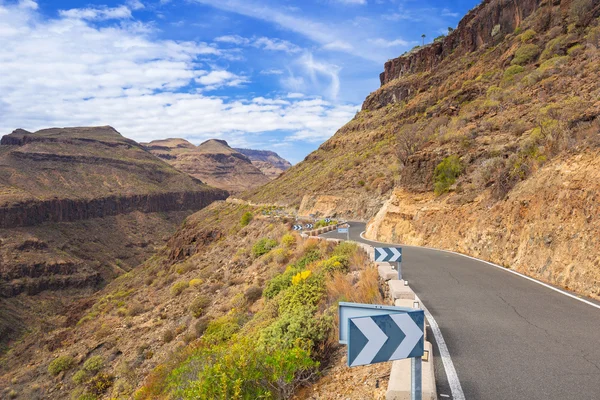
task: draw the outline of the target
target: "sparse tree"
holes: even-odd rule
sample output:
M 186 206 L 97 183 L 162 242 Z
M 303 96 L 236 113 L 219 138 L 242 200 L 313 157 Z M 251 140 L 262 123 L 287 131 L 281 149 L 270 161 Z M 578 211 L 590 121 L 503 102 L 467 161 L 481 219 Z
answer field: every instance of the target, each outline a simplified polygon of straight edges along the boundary
M 454 30 L 454 28 L 450 27 L 448 27 L 447 30 L 448 30 L 448 34 L 451 34 Z
M 424 47 L 424 41 L 426 37 L 425 33 L 424 35 L 423 33 L 421 37 L 422 37 L 422 44 Z

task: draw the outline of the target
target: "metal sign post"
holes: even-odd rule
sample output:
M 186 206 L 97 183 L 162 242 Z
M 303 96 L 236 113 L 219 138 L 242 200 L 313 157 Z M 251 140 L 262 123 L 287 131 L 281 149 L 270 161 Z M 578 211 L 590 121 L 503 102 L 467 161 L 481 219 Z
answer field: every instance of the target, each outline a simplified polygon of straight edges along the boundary
M 422 400 L 422 357 L 420 356 L 411 359 L 411 400 Z

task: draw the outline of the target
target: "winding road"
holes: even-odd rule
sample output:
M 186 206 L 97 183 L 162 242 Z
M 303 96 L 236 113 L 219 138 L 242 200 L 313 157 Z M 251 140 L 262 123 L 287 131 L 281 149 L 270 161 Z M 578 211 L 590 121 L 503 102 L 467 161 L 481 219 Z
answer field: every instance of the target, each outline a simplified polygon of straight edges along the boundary
M 485 262 L 453 253 L 403 245 L 402 274 L 440 327 L 466 399 L 513 400 L 517 399 L 538 400 L 600 400 L 600 303 L 586 298 L 587 303 L 523 277 Z M 440 399 L 452 399 L 452 392 L 435 342 L 434 361 L 436 365 L 436 383 Z M 375 245 L 383 244 L 362 239 L 361 234 L 365 229 L 365 223 L 350 222 L 350 240 Z M 321 236 L 346 239 L 346 235 L 334 231 Z

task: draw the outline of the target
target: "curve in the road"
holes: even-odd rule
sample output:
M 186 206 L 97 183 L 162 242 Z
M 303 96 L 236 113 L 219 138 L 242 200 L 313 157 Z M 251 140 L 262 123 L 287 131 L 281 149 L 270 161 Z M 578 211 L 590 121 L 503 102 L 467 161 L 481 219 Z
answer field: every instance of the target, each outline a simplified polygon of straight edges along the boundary
M 424 301 L 443 334 L 467 399 L 515 399 L 550 400 L 585 399 L 596 400 L 600 398 L 600 346 L 600 314 L 596 305 L 591 299 L 582 299 L 518 273 L 507 274 L 505 268 L 492 268 L 490 263 L 455 253 L 419 247 L 403 246 L 403 275 L 418 296 Z M 350 239 L 376 246 L 380 243 L 364 240 L 359 234 L 364 231 L 365 223 L 351 223 Z M 449 387 L 439 376 L 436 369 L 436 382 L 439 387 Z M 336 237 L 334 232 L 325 236 Z

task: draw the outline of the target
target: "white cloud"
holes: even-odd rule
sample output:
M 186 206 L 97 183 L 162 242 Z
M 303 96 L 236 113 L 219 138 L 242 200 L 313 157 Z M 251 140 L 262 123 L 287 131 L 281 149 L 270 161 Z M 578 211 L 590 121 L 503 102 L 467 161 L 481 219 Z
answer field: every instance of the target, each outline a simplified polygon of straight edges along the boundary
M 456 18 L 460 16 L 460 14 L 456 12 L 453 12 L 447 8 L 444 8 L 442 11 L 441 15 L 444 16 L 448 16 Z
M 139 0 L 128 0 L 126 4 L 127 4 L 129 8 L 133 10 L 137 10 L 144 9 L 145 7 L 145 5 Z
M 202 85 L 206 86 L 205 90 L 213 90 L 223 86 L 234 87 L 249 82 L 246 78 L 235 74 L 225 70 L 214 70 L 209 72 L 205 71 L 199 71 L 199 77 L 194 79 L 196 82 Z
M 60 16 L 64 18 L 80 19 L 85 20 L 99 20 L 122 19 L 127 19 L 132 17 L 131 10 L 127 7 L 122 5 L 114 8 L 79 8 L 59 11 Z
M 125 23 L 118 21 L 98 28 L 89 19 L 98 20 L 98 13 L 82 18 L 63 15 L 55 19 L 46 19 L 31 6 L 7 5 L 0 2 L 0 67 L 2 74 L 0 81 L 0 132 L 7 133 L 18 127 L 33 130 L 54 126 L 112 125 L 126 136 L 139 141 L 147 141 L 168 136 L 196 138 L 200 140 L 227 135 L 248 138 L 266 132 L 282 131 L 289 132 L 289 140 L 317 141 L 330 136 L 353 116 L 358 106 L 336 104 L 319 98 L 308 99 L 280 96 L 260 97 L 250 100 L 231 100 L 205 94 L 206 90 L 219 86 L 241 85 L 248 78 L 221 68 L 205 68 L 212 63 L 206 60 L 223 58 L 223 51 L 206 43 L 157 40 L 151 28 L 135 21 Z M 325 81 L 328 91 L 335 92 L 339 86 L 336 68 L 311 58 L 303 59 L 299 67 L 304 69 L 318 81 Z
M 214 39 L 216 42 L 229 43 L 239 45 L 248 45 L 250 42 L 250 40 L 246 38 L 242 37 L 238 35 L 228 35 L 224 36 L 221 36 Z
M 334 0 L 335 2 L 350 5 L 363 5 L 367 4 L 367 1 L 365 0 Z
M 281 51 L 289 53 L 297 53 L 301 51 L 300 47 L 288 41 L 276 38 L 258 37 L 247 38 L 237 35 L 227 35 L 225 36 L 221 36 L 214 39 L 215 42 L 225 43 L 243 46 L 252 46 L 254 47 L 272 51 Z
M 393 47 L 404 46 L 408 46 L 411 44 L 405 40 L 401 39 L 392 40 L 388 40 L 380 38 L 376 38 L 378 39 L 369 39 L 369 42 L 373 43 L 375 46 L 382 47 Z
M 268 69 L 266 70 L 261 70 L 260 73 L 262 75 L 281 75 L 285 72 L 281 69 Z
M 323 46 L 324 49 L 333 50 L 350 51 L 354 48 L 353 47 L 352 45 L 344 41 L 338 40 L 328 43 Z
M 35 1 L 31 0 L 20 0 L 18 4 L 18 5 L 20 8 L 36 10 L 38 9 L 38 5 Z
M 255 47 L 262 48 L 266 50 L 277 51 L 282 51 L 290 53 L 296 53 L 302 51 L 299 47 L 288 41 L 283 40 L 279 39 L 271 39 L 266 37 L 262 37 L 255 40 L 253 44 Z

